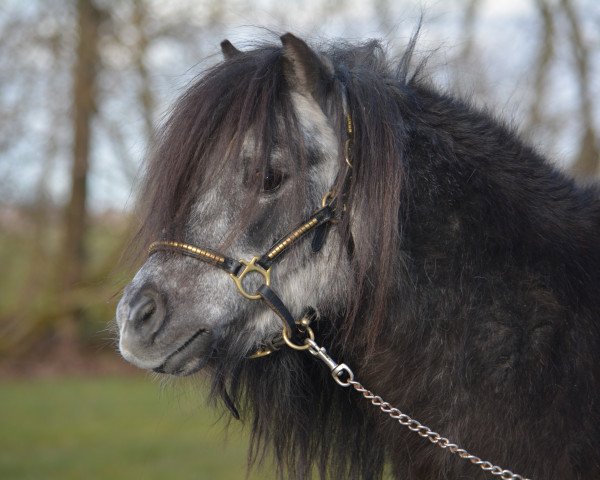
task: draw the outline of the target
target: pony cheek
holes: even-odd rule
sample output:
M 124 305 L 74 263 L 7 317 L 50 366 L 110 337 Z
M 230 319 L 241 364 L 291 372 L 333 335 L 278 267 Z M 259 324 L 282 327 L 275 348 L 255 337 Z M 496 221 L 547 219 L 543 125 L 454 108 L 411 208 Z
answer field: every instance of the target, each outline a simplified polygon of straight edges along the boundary
M 346 251 L 340 248 L 340 237 L 335 229 L 330 229 L 324 247 L 316 254 L 309 250 L 304 258 L 298 260 L 299 267 L 291 270 L 281 281 L 280 289 L 282 297 L 295 315 L 299 318 L 308 304 L 317 309 L 322 316 L 334 315 L 346 299 L 351 278 L 349 257 Z

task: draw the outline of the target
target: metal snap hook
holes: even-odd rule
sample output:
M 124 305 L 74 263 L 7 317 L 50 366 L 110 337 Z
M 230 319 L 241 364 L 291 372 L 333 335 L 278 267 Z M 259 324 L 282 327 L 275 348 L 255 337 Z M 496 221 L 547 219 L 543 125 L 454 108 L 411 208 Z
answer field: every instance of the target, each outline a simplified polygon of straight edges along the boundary
M 324 347 L 320 347 L 312 338 L 310 339 L 307 338 L 304 343 L 309 347 L 307 351 L 320 360 L 330 369 L 333 378 L 341 387 L 347 387 L 351 385 L 354 380 L 354 373 L 345 363 L 338 363 L 329 355 Z M 345 381 L 344 377 L 345 374 Z

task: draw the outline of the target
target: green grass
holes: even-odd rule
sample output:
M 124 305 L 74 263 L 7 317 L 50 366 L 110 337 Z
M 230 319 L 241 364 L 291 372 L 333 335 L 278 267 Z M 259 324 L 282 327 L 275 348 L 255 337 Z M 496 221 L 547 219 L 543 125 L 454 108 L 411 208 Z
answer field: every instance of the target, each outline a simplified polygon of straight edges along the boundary
M 97 378 L 87 379 L 66 378 L 49 380 L 13 380 L 0 382 L 0 479 L 128 479 L 188 479 L 235 480 L 244 478 L 247 440 L 236 425 L 231 426 L 225 441 L 224 421 L 218 422 L 214 412 L 206 407 L 201 389 L 178 386 L 163 389 L 149 378 Z M 270 479 L 267 469 L 250 478 Z

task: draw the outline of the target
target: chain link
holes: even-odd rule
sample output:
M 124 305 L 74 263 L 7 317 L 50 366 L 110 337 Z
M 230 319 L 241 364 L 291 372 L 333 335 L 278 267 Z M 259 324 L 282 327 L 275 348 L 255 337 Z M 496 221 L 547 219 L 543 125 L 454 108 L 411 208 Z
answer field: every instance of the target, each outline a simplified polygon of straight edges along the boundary
M 378 407 L 381 411 L 397 421 L 402 425 L 421 436 L 440 448 L 446 450 L 479 467 L 483 470 L 503 480 L 531 480 L 520 475 L 484 460 L 453 443 L 447 438 L 442 436 L 401 411 L 367 389 L 359 382 L 355 380 L 352 370 L 346 364 L 337 364 L 327 353 L 325 348 L 321 347 L 311 339 L 306 339 L 305 343 L 309 346 L 308 352 L 322 361 L 330 368 L 334 380 L 343 387 L 351 386 L 374 406 Z
M 388 403 L 379 396 L 375 395 L 356 380 L 348 380 L 347 382 L 359 393 L 372 404 L 410 430 L 427 439 L 433 444 L 454 454 L 468 461 L 474 465 L 478 466 L 483 470 L 504 480 L 531 480 L 527 478 L 484 460 L 453 443 L 448 439 L 433 431 L 428 427 L 422 424 Z

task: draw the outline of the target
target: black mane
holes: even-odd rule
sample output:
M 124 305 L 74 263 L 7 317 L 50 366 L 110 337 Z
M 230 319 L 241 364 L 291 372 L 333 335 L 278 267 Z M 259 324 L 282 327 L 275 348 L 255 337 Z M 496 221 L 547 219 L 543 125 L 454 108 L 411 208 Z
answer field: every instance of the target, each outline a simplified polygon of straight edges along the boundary
M 321 319 L 315 328 L 320 342 L 338 359 L 350 364 L 361 382 L 393 404 L 486 459 L 536 479 L 600 478 L 600 321 L 600 195 L 597 187 L 582 187 L 555 168 L 494 117 L 431 87 L 418 75 L 408 74 L 414 42 L 400 61 L 393 64 L 377 41 L 358 46 L 343 44 L 324 46 L 320 49 L 344 79 L 355 128 L 350 214 L 338 228 L 348 238 L 348 218 L 360 219 L 365 238 L 354 238 L 353 271 L 348 307 L 335 318 Z M 262 460 L 266 452 L 273 451 L 282 478 L 309 478 L 316 467 L 322 478 L 379 478 L 391 457 L 393 471 L 404 478 L 488 478 L 473 466 L 442 451 L 388 419 L 353 392 L 335 385 L 326 369 L 308 355 L 285 349 L 261 360 L 243 360 L 234 338 L 217 353 L 220 362 L 213 366 L 213 394 L 239 406 L 243 419 L 251 418 L 252 444 L 249 461 Z M 263 169 L 275 139 L 285 130 L 287 138 L 301 138 L 281 68 L 281 47 L 265 44 L 211 68 L 178 102 L 159 139 L 142 194 L 146 204 L 141 241 L 174 236 L 207 178 L 218 173 L 218 161 L 236 161 L 241 150 L 242 133 L 254 128 L 264 133 L 257 145 L 252 168 Z M 290 157 L 307 163 L 304 146 L 288 142 Z M 343 118 L 340 105 L 329 105 L 331 118 Z M 339 81 L 325 87 L 328 95 L 340 88 Z M 274 116 L 277 109 L 287 121 L 282 127 Z

